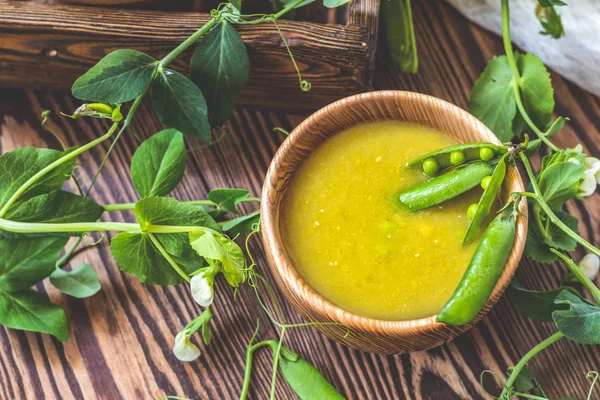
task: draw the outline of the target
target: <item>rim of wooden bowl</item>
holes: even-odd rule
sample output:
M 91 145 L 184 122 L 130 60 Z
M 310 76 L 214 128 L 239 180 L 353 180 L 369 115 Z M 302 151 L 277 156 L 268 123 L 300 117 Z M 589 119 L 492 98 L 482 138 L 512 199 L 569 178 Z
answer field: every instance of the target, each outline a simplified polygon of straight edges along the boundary
M 351 124 L 342 128 L 331 134 L 320 134 L 312 129 L 337 112 L 340 119 L 344 117 L 338 113 L 343 110 L 357 112 L 354 108 L 362 103 L 376 103 L 381 110 L 389 109 L 390 103 L 397 106 L 421 108 L 427 118 L 447 117 L 450 122 L 459 118 L 472 134 L 484 141 L 501 144 L 494 134 L 481 122 L 466 111 L 448 102 L 425 94 L 403 91 L 375 91 L 348 97 L 337 101 L 315 112 L 294 129 L 275 154 L 267 173 L 263 187 L 261 203 L 261 230 L 269 264 L 279 286 L 283 285 L 284 296 L 290 300 L 286 292 L 294 293 L 301 304 L 291 301 L 295 309 L 307 307 L 309 311 L 298 309 L 303 314 L 321 315 L 322 319 L 338 322 L 352 330 L 357 329 L 364 333 L 382 336 L 409 336 L 433 334 L 445 329 L 449 332 L 448 341 L 469 329 L 485 316 L 501 296 L 508 285 L 518 266 L 524 248 L 527 230 L 526 218 L 522 217 L 517 220 L 517 233 L 511 254 L 503 272 L 484 308 L 472 322 L 465 326 L 452 327 L 436 321 L 436 315 L 419 319 L 402 321 L 381 320 L 360 316 L 335 305 L 315 291 L 296 271 L 281 239 L 280 224 L 280 209 L 290 178 L 307 156 L 298 154 L 299 150 L 308 153 L 328 138 L 352 126 L 358 126 L 361 122 Z M 525 191 L 523 183 L 517 169 L 512 167 L 502 192 Z M 365 114 L 359 117 L 372 122 L 389 120 L 375 115 L 368 115 L 367 109 L 363 109 Z M 302 140 L 304 135 L 320 136 L 311 147 L 307 147 L 307 140 Z M 527 213 L 526 202 L 522 201 L 520 210 L 526 217 Z M 427 114 L 432 110 L 436 111 L 436 115 Z

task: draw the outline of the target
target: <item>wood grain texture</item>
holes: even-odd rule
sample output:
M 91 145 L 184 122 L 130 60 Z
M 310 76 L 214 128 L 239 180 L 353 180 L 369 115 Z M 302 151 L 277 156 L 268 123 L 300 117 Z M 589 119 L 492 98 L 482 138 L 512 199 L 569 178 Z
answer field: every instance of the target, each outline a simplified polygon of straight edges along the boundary
M 484 307 L 470 324 L 462 326 L 450 326 L 436 321 L 436 316 L 409 321 L 389 321 L 366 318 L 349 312 L 328 301 L 309 286 L 298 272 L 284 245 L 281 229 L 281 207 L 292 177 L 304 161 L 322 142 L 339 133 L 361 124 L 385 121 L 403 121 L 424 125 L 448 135 L 460 143 L 483 142 L 502 144 L 485 125 L 462 109 L 447 102 L 433 97 L 413 92 L 399 91 L 373 91 L 339 100 L 316 112 L 295 128 L 276 153 L 266 175 L 262 193 L 261 212 L 261 222 L 262 234 L 267 260 L 278 284 L 286 298 L 307 320 L 340 324 L 317 326 L 319 330 L 329 337 L 362 351 L 393 354 L 425 350 L 445 343 L 465 332 L 481 320 L 499 299 L 515 273 L 522 255 L 527 235 L 527 203 L 522 201 L 520 209 L 524 217 L 518 219 L 516 239 L 503 273 Z M 499 195 L 504 204 L 512 193 L 526 190 L 516 168 L 510 168 Z
M 13 0 L 0 0 L 0 86 L 37 87 L 68 89 L 77 78 L 109 52 L 121 48 L 132 48 L 159 58 L 165 55 L 209 20 L 209 14 L 120 9 L 110 9 L 79 6 L 47 5 Z M 374 62 L 376 31 L 360 25 L 346 25 L 322 24 L 281 20 L 279 25 L 293 53 L 304 79 L 312 83 L 314 89 L 307 92 L 299 91 L 298 77 L 278 32 L 273 24 L 248 25 L 237 27 L 247 47 L 251 66 L 249 82 L 239 100 L 240 104 L 285 108 L 293 110 L 313 110 L 345 96 L 363 91 L 370 87 Z M 370 16 L 358 18 L 359 12 L 349 11 L 353 21 L 375 23 L 378 6 L 370 8 L 363 5 L 371 12 L 360 10 L 360 14 Z M 193 46 L 173 63 L 175 69 L 187 73 Z M 377 0 L 361 0 L 359 3 L 378 4 Z M 39 74 L 39 65 L 43 65 L 45 73 Z
M 200 312 L 185 286 L 168 288 L 142 285 L 133 277 L 121 273 L 112 261 L 106 241 L 79 254 L 72 265 L 87 261 L 96 268 L 104 289 L 91 299 L 79 300 L 61 295 L 46 282 L 38 287 L 67 310 L 72 339 L 64 345 L 47 336 L 0 329 L 0 400 L 43 399 L 157 399 L 159 395 L 170 394 L 196 399 L 237 399 L 243 374 L 244 348 L 255 326 L 256 318 L 261 318 L 260 338 L 273 338 L 275 332 L 248 288 L 242 288 L 234 302 L 232 291 L 220 282 L 215 304 L 214 341 L 193 364 L 178 363 L 170 353 L 174 335 L 188 319 Z M 550 324 L 538 324 L 519 315 L 504 296 L 479 324 L 450 343 L 428 351 L 394 356 L 373 355 L 350 349 L 309 328 L 287 331 L 286 344 L 318 367 L 350 399 L 470 400 L 487 398 L 479 385 L 479 374 L 487 368 L 500 374 L 532 347 L 555 331 Z M 402 89 L 427 93 L 466 108 L 472 84 L 491 57 L 502 52 L 502 40 L 469 23 L 441 0 L 413 2 L 421 68 L 418 75 L 402 74 L 386 60 L 384 52 L 379 52 L 375 84 L 378 89 Z M 276 125 L 291 130 L 305 117 L 278 112 L 239 108 L 227 128 L 233 133 L 210 149 L 198 149 L 199 143 L 190 140 L 186 177 L 173 196 L 186 201 L 204 196 L 210 188 L 229 186 L 246 187 L 258 196 L 269 164 L 284 136 L 271 131 Z M 70 121 L 58 116 L 58 111 L 71 111 L 78 105 L 68 94 L 0 88 L 0 148 L 2 152 L 29 145 L 58 147 L 57 141 L 39 127 L 41 109 L 48 108 L 54 112 L 51 125 L 70 145 L 96 138 L 108 128 L 102 121 Z M 600 348 L 561 341 L 531 361 L 546 392 L 553 398 L 572 396 L 585 398 L 589 386 L 584 373 L 600 366 Z M 558 145 L 572 147 L 581 141 L 587 153 L 600 157 L 600 100 L 552 73 L 557 102 L 556 113 L 572 119 L 554 139 Z M 129 160 L 139 143 L 132 131 L 119 143 L 92 196 L 99 202 L 136 201 L 136 196 L 128 178 Z M 524 260 L 515 276 L 527 287 L 540 290 L 556 287 L 566 270 L 560 265 L 545 266 Z M 580 232 L 596 245 L 600 244 L 600 196 L 596 194 L 582 203 L 568 203 L 568 211 L 580 218 Z M 269 352 L 260 352 L 255 362 L 250 399 L 265 399 L 271 374 Z M 133 127 L 142 139 L 162 128 L 148 103 L 143 105 Z M 86 186 L 107 149 L 107 143 L 82 158 L 77 174 Z M 273 285 L 260 240 L 251 241 L 260 270 Z M 278 381 L 278 399 L 295 399 L 281 377 Z M 289 323 L 304 321 L 283 301 L 283 313 Z M 133 217 L 128 213 L 113 213 L 106 219 L 131 222 Z M 485 379 L 486 387 L 494 388 L 494 381 Z M 591 399 L 600 397 L 597 388 Z

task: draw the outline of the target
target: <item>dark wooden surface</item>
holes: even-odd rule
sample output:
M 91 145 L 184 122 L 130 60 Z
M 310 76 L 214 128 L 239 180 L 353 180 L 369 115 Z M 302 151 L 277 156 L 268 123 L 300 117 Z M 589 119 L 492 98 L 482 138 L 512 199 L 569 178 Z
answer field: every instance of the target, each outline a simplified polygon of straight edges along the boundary
M 67 310 L 72 338 L 65 346 L 49 336 L 0 329 L 0 399 L 155 399 L 164 393 L 198 399 L 229 399 L 238 397 L 244 369 L 244 349 L 258 318 L 262 320 L 261 339 L 275 335 L 249 288 L 243 287 L 234 302 L 232 291 L 220 283 L 214 309 L 216 315 L 212 326 L 214 340 L 196 363 L 180 364 L 171 353 L 173 337 L 183 324 L 199 312 L 186 287 L 143 286 L 133 277 L 121 274 L 111 259 L 107 241 L 80 254 L 74 262 L 88 261 L 96 268 L 104 289 L 91 299 L 77 300 L 60 294 L 46 283 L 38 287 Z M 486 318 L 468 333 L 449 344 L 429 351 L 398 356 L 383 356 L 358 352 L 330 341 L 308 327 L 289 332 L 286 343 L 316 365 L 350 399 L 484 399 L 478 375 L 487 368 L 500 373 L 534 345 L 555 331 L 550 324 L 538 324 L 521 317 L 504 297 Z M 431 94 L 465 107 L 472 84 L 491 56 L 502 52 L 500 39 L 469 23 L 442 1 L 414 2 L 421 63 L 420 74 L 413 76 L 399 73 L 380 52 L 376 73 L 376 87 L 412 90 Z M 271 130 L 275 126 L 292 129 L 303 117 L 275 111 L 238 109 L 230 124 L 232 135 L 210 148 L 198 149 L 198 143 L 191 141 L 187 172 L 183 182 L 173 195 L 182 200 L 201 198 L 212 188 L 225 186 L 246 187 L 258 196 L 266 168 L 284 136 Z M 99 121 L 69 121 L 58 116 L 59 111 L 71 111 L 78 105 L 66 94 L 3 88 L 0 92 L 0 150 L 4 152 L 25 145 L 56 146 L 56 141 L 39 127 L 41 109 L 50 108 L 54 115 L 52 125 L 70 145 L 85 142 L 107 130 L 107 125 Z M 530 363 L 540 371 L 540 381 L 551 398 L 587 396 L 586 371 L 600 367 L 600 348 L 561 341 Z M 573 119 L 555 139 L 560 146 L 573 146 L 580 141 L 591 155 L 600 156 L 600 100 L 553 74 L 557 102 L 556 113 Z M 128 178 L 128 163 L 139 142 L 131 133 L 119 143 L 92 196 L 99 202 L 136 201 L 136 196 Z M 565 270 L 557 265 L 547 267 L 524 260 L 516 277 L 531 288 L 550 288 L 557 284 Z M 592 243 L 599 244 L 600 198 L 597 194 L 584 203 L 568 204 L 569 211 L 581 218 L 580 230 Z M 266 399 L 271 372 L 269 355 L 264 351 L 255 361 L 251 399 Z M 147 104 L 142 107 L 133 124 L 138 135 L 144 139 L 161 128 Z M 79 160 L 84 167 L 76 170 L 82 181 L 88 184 L 107 147 L 101 146 Z M 252 248 L 258 256 L 258 269 L 269 277 L 259 240 L 252 241 Z M 278 387 L 279 399 L 295 398 L 280 378 Z M 301 322 L 297 314 L 284 303 L 284 313 L 289 322 Z M 133 217 L 125 212 L 108 215 L 107 220 L 131 221 Z M 591 399 L 600 396 L 598 388 Z
M 209 20 L 208 13 L 170 12 L 153 10 L 109 9 L 102 7 L 48 5 L 16 0 L 0 0 L 0 86 L 63 89 L 70 88 L 74 80 L 110 52 L 125 47 L 148 53 L 159 60 Z M 286 38 L 304 79 L 312 83 L 314 89 L 306 93 L 300 91 L 298 77 L 277 29 L 273 24 L 245 25 L 237 27 L 247 48 L 251 66 L 249 81 L 238 102 L 245 105 L 268 107 L 284 107 L 288 110 L 312 110 L 349 95 L 368 90 L 372 79 L 376 44 L 371 38 L 375 38 L 379 8 L 379 0 L 361 0 L 347 9 L 348 25 L 280 20 L 278 24 Z M 189 70 L 189 60 L 195 47 L 191 47 L 173 64 L 173 68 L 185 73 Z M 45 66 L 44 74 L 39 73 L 40 63 Z M 336 14 L 332 14 L 329 20 L 338 21 Z

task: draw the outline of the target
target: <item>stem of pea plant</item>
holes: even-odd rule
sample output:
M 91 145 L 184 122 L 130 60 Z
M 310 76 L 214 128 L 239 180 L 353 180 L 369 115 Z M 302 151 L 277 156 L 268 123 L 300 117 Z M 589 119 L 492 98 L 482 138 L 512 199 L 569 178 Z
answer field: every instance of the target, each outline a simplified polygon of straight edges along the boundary
M 555 342 L 559 340 L 565 336 L 561 332 L 557 332 L 540 343 L 534 347 L 527 353 L 523 357 L 517 364 L 511 372 L 509 377 L 504 387 L 499 399 L 504 400 L 508 400 L 512 397 L 511 392 L 513 386 L 518 376 L 522 370 L 531 359 L 536 355 Z
M 74 245 L 61 257 L 59 258 L 55 264 L 55 269 L 59 269 L 63 266 L 68 263 L 70 259 L 73 255 L 81 242 L 82 242 L 84 236 L 80 236 L 76 241 Z
M 117 204 L 108 204 L 103 206 L 105 211 L 116 211 L 133 210 L 136 203 L 119 203 Z M 209 200 L 195 200 L 191 201 L 184 201 L 180 203 L 198 206 L 205 206 L 219 208 L 219 205 Z M 248 198 L 240 201 L 238 203 L 253 202 L 260 202 L 260 198 Z
M 554 151 L 559 151 L 559 149 L 547 138 L 545 133 L 538 129 L 527 113 L 522 102 L 520 92 L 520 82 L 521 78 L 516 63 L 512 46 L 510 34 L 510 23 L 509 0 L 502 0 L 502 33 L 504 46 L 507 59 L 509 65 L 513 76 L 512 80 L 513 92 L 517 107 L 524 120 L 531 129 L 538 137 L 541 140 Z
M 600 304 L 600 289 L 586 276 L 572 260 L 561 252 L 553 248 L 549 249 L 560 258 L 567 265 L 569 269 L 577 278 L 588 290 L 594 298 L 597 304 Z
M 165 67 L 170 63 L 189 47 L 216 25 L 218 21 L 216 17 L 208 21 L 208 22 L 169 53 L 159 62 L 159 67 Z
M 547 204 L 542 197 L 529 161 L 523 153 L 520 153 L 519 155 L 523 163 L 531 182 L 532 187 L 535 193 L 535 196 L 528 196 L 534 198 L 546 214 L 552 221 L 552 222 L 569 236 L 591 252 L 599 256 L 600 256 L 600 250 L 574 232 L 557 217 Z
M 154 245 L 159 251 L 161 254 L 178 274 L 185 280 L 190 283 L 191 279 L 181 268 L 164 248 L 160 242 L 156 238 L 154 234 L 148 232 L 148 236 Z
M 242 391 L 240 395 L 240 400 L 245 400 L 248 394 L 250 384 L 251 372 L 253 360 L 253 355 L 254 351 L 261 347 L 268 346 L 272 343 L 277 341 L 271 340 L 267 340 L 255 344 L 249 347 L 248 347 L 246 355 L 246 367 L 245 371 L 243 384 Z
M 275 400 L 276 388 L 276 381 L 278 369 L 279 360 L 281 352 L 282 345 L 284 338 L 286 330 L 286 326 L 282 326 L 280 335 L 280 339 L 277 346 L 276 350 L 273 356 L 273 363 L 272 380 L 271 385 L 270 400 Z
M 66 162 L 76 157 L 80 154 L 92 148 L 98 144 L 106 140 L 112 136 L 116 130 L 118 123 L 113 123 L 108 132 L 104 135 L 71 152 L 68 153 L 40 170 L 19 187 L 0 211 L 0 218 L 4 216 L 8 210 L 18 199 L 24 193 L 36 182 L 47 173 Z

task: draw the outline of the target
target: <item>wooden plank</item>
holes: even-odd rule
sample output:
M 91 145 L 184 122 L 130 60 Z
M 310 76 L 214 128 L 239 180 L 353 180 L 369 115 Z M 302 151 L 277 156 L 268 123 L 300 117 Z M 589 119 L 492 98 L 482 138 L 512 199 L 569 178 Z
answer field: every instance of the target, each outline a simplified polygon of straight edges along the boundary
M 208 14 L 149 11 L 35 4 L 27 2 L 1 0 L 0 6 L 0 85 L 8 86 L 45 87 L 54 89 L 69 88 L 74 80 L 107 53 L 120 48 L 131 48 L 145 52 L 155 57 L 163 56 L 207 22 Z M 315 24 L 291 21 L 280 21 L 279 25 L 289 44 L 305 79 L 313 84 L 309 92 L 301 92 L 296 72 L 276 28 L 271 24 L 239 26 L 239 31 L 248 49 L 251 62 L 250 82 L 240 98 L 240 104 L 285 108 L 313 110 L 329 102 L 366 89 L 370 82 L 370 69 L 375 45 L 366 27 Z M 186 72 L 191 49 L 174 62 L 175 69 Z
M 184 364 L 175 360 L 170 350 L 175 332 L 195 313 L 200 312 L 184 285 L 176 288 L 145 286 L 116 268 L 106 241 L 81 253 L 72 263 L 89 262 L 97 269 L 104 289 L 91 299 L 78 300 L 59 294 L 47 282 L 39 287 L 49 292 L 52 300 L 67 310 L 72 337 L 65 345 L 47 336 L 0 328 L 0 400 L 51 399 L 156 399 L 165 393 L 195 399 L 237 399 L 243 375 L 245 346 L 255 326 L 256 318 L 261 318 L 261 339 L 272 338 L 275 332 L 248 286 L 241 289 L 234 302 L 233 292 L 220 282 L 214 309 L 213 340 L 196 363 Z M 479 376 L 486 368 L 501 373 L 538 342 L 556 331 L 550 324 L 540 324 L 521 317 L 504 296 L 487 318 L 469 332 L 447 345 L 429 351 L 397 356 L 382 356 L 358 352 L 328 340 L 312 329 L 287 330 L 286 344 L 316 365 L 349 399 L 473 400 L 488 399 L 479 385 Z M 413 2 L 421 63 L 418 75 L 404 74 L 387 62 L 384 53 L 379 54 L 375 84 L 377 89 L 407 89 L 434 95 L 466 108 L 472 84 L 492 56 L 502 52 L 501 39 L 473 25 L 441 1 Z M 284 136 L 270 131 L 275 126 L 291 129 L 305 117 L 281 112 L 237 108 L 229 126 L 233 135 L 208 148 L 200 148 L 196 141 L 187 141 L 190 150 L 184 183 L 172 194 L 183 201 L 202 197 L 213 187 L 246 187 L 258 196 L 266 169 Z M 28 145 L 56 147 L 59 143 L 39 127 L 41 109 L 53 110 L 51 125 L 69 145 L 80 144 L 102 134 L 108 127 L 102 120 L 74 121 L 57 116 L 59 111 L 71 111 L 77 103 L 67 94 L 4 88 L 0 92 L 0 153 Z M 585 399 L 590 387 L 584 373 L 600 366 L 600 346 L 583 346 L 562 340 L 531 361 L 547 394 L 554 399 L 572 396 Z M 565 129 L 552 138 L 558 145 L 572 147 L 581 141 L 587 153 L 600 157 L 600 100 L 553 73 L 557 114 L 572 117 Z M 92 194 L 97 202 L 121 202 L 138 200 L 128 179 L 130 156 L 140 143 L 131 132 L 123 136 Z M 557 286 L 566 269 L 558 264 L 547 266 L 524 260 L 516 276 L 527 287 L 542 290 Z M 597 245 L 600 240 L 600 194 L 596 194 L 582 203 L 568 203 L 568 211 L 580 218 L 580 233 Z M 266 399 L 270 380 L 270 352 L 260 352 L 254 364 L 250 399 Z M 148 103 L 144 103 L 134 121 L 134 129 L 143 139 L 162 128 Z M 76 173 L 87 185 L 107 148 L 107 143 L 82 157 Z M 252 240 L 252 250 L 257 257 L 258 270 L 273 284 L 259 240 Z M 278 399 L 296 399 L 280 376 L 278 380 Z M 283 315 L 288 322 L 303 322 L 289 306 L 283 302 Z M 109 220 L 132 222 L 131 213 L 113 213 Z M 590 398 L 598 399 L 598 388 Z M 492 379 L 485 382 L 493 388 Z

